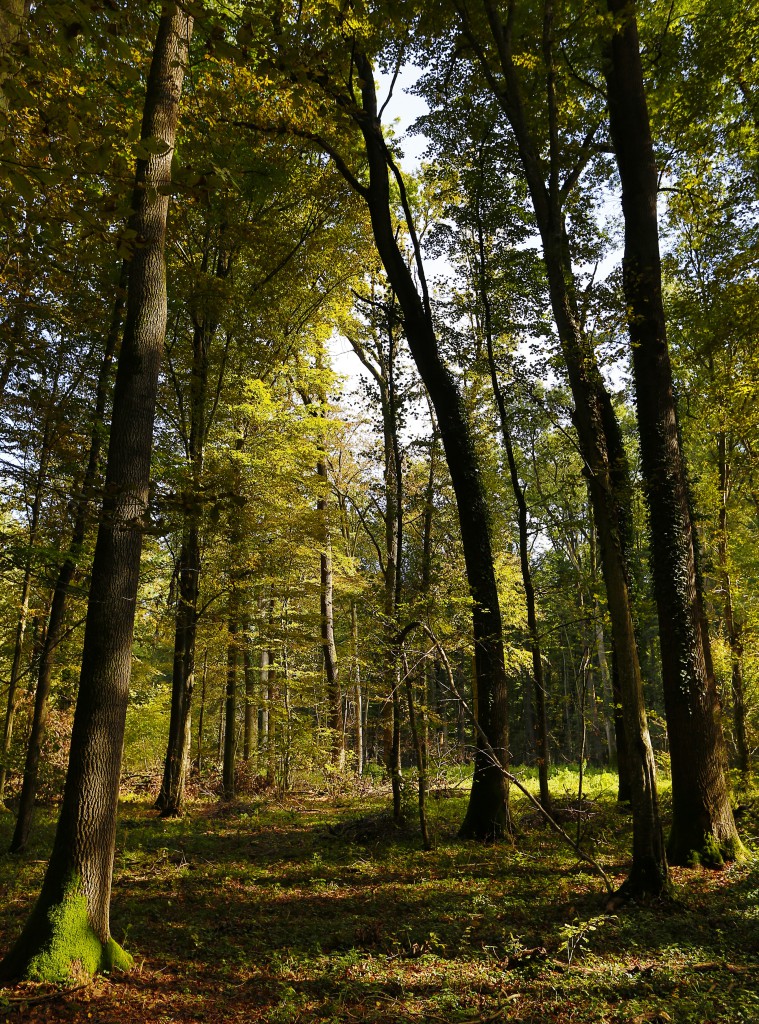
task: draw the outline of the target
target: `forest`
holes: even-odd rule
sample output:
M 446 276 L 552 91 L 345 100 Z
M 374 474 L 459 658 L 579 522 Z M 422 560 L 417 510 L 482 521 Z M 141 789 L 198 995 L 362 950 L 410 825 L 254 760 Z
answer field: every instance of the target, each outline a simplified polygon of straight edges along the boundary
M 759 550 L 759 8 L 746 0 L 5 0 L 0 5 L 0 1014 L 8 1021 L 354 1022 L 745 1024 L 759 1020 Z

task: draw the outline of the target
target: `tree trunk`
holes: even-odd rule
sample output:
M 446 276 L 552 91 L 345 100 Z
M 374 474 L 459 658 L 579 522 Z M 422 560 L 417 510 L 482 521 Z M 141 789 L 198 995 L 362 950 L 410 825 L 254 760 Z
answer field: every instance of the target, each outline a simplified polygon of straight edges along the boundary
M 734 737 L 738 768 L 745 780 L 749 774 L 749 749 L 746 736 L 742 627 L 735 612 L 733 601 L 732 583 L 728 560 L 728 505 L 731 483 L 730 465 L 727 456 L 727 439 L 724 432 L 720 432 L 717 439 L 720 498 L 718 540 L 718 559 L 723 597 L 724 618 L 725 630 L 731 655 L 731 690 Z
M 546 694 L 536 608 L 535 594 L 529 558 L 528 510 L 525 494 L 525 488 L 520 479 L 514 451 L 508 414 L 498 375 L 493 344 L 492 320 L 486 270 L 486 260 L 483 225 L 477 209 L 477 220 L 479 256 L 480 290 L 484 311 L 486 348 L 492 388 L 498 412 L 504 449 L 506 453 L 512 490 L 517 506 L 517 518 L 520 567 L 525 597 L 529 640 L 532 659 L 535 706 L 535 740 L 540 792 L 540 802 L 546 811 L 551 812 L 551 800 L 548 782 L 550 760 L 547 723 Z
M 691 518 L 686 472 L 680 446 L 662 297 L 657 215 L 658 180 L 647 111 L 634 5 L 626 0 L 607 0 L 607 7 L 617 20 L 606 50 L 605 69 L 611 134 L 621 181 L 625 234 L 623 277 L 632 355 L 645 492 L 648 505 L 654 587 L 659 619 L 664 694 L 672 768 L 673 821 L 666 851 L 672 863 L 688 863 L 694 856 L 719 862 L 737 855 L 742 847 L 733 820 L 725 774 L 726 758 L 716 684 L 713 674 L 696 561 L 696 543 Z
M 224 717 L 224 735 L 222 780 L 224 800 L 234 800 L 235 792 L 236 717 L 237 705 L 238 630 L 235 606 L 230 611 L 228 626 L 227 666 Z
M 246 641 L 244 657 L 245 702 L 244 717 L 243 748 L 243 759 L 246 763 L 257 757 L 258 741 L 258 690 L 252 655 L 249 642 Z
M 201 564 L 198 521 L 196 517 L 189 515 L 178 564 L 179 591 L 175 619 L 175 632 L 169 736 L 162 785 L 156 804 L 164 818 L 179 816 L 183 809 L 186 777 L 189 765 L 187 756 L 191 714 L 191 705 L 195 674 L 195 643 L 197 624 L 197 606 Z
M 148 81 L 141 138 L 162 140 L 166 151 L 138 161 L 130 227 L 142 242 L 135 249 L 130 268 L 125 330 L 116 378 L 104 500 L 93 565 L 79 689 L 72 733 L 69 766 L 55 842 L 39 899 L 21 935 L 0 966 L 2 979 L 23 976 L 57 980 L 68 977 L 74 965 L 87 973 L 132 962 L 110 936 L 109 912 L 120 768 L 129 685 L 132 642 L 142 540 L 146 514 L 157 383 L 166 323 L 166 292 L 164 250 L 171 162 L 192 18 L 173 4 L 160 20 Z
M 202 771 L 203 755 L 203 747 L 204 725 L 206 702 L 207 675 L 208 661 L 208 650 L 206 649 L 204 653 L 202 678 L 201 683 L 201 700 L 199 713 L 198 726 L 197 753 L 196 761 L 198 774 Z
M 404 327 L 411 353 L 434 406 L 456 498 L 468 584 L 473 602 L 472 618 L 475 655 L 475 688 L 478 694 L 479 723 L 502 763 L 494 766 L 478 734 L 473 781 L 467 813 L 461 828 L 461 836 L 484 839 L 499 836 L 510 830 L 507 787 L 501 767 L 508 764 L 508 708 L 501 619 L 492 552 L 489 514 L 475 446 L 458 387 L 439 350 L 425 285 L 421 297 L 397 240 L 391 216 L 391 199 L 388 166 L 396 171 L 383 137 L 379 118 L 371 62 L 362 54 L 355 55 L 361 82 L 362 109 L 355 116 L 363 135 L 369 168 L 369 186 L 359 186 L 368 206 L 377 249 L 403 314 Z M 409 209 L 408 230 L 415 231 Z M 418 260 L 421 281 L 424 270 Z M 403 184 L 398 171 L 396 181 Z
M 52 389 L 45 416 L 40 448 L 40 458 L 35 480 L 30 514 L 28 544 L 25 561 L 20 604 L 14 642 L 14 649 L 9 680 L 6 713 L 0 750 L 0 806 L 4 805 L 8 758 L 10 754 L 17 702 L 18 681 L 21 674 L 21 662 L 27 625 L 31 591 L 33 551 L 37 538 L 44 486 L 47 481 L 47 468 L 50 456 L 53 428 L 53 410 L 57 394 L 64 352 L 60 348 Z
M 274 708 L 277 694 L 276 665 L 274 652 L 270 649 L 267 656 L 266 679 L 266 686 L 268 713 L 267 718 L 268 727 L 267 736 L 267 762 L 266 781 L 268 786 L 274 787 L 276 783 L 276 747 L 275 742 L 277 729 Z
M 183 538 L 177 570 L 179 593 L 175 616 L 175 638 L 169 730 L 162 785 L 156 804 L 165 818 L 182 814 L 186 778 L 189 761 L 187 756 L 193 688 L 201 569 L 200 536 L 202 491 L 205 443 L 212 416 L 207 415 L 208 393 L 209 351 L 218 327 L 218 312 L 214 307 L 210 314 L 203 306 L 201 289 L 201 303 L 191 302 L 190 308 L 193 325 L 193 345 L 189 395 L 190 417 L 189 430 L 185 438 L 188 456 L 190 480 L 181 498 L 184 511 Z M 219 279 L 226 278 L 230 269 L 230 258 L 224 247 L 224 227 L 219 228 L 215 275 Z M 211 255 L 211 229 L 207 227 L 200 271 L 206 275 Z
M 350 605 L 351 625 L 351 650 L 353 669 L 353 681 L 355 696 L 355 735 L 356 773 L 359 777 L 363 774 L 364 756 L 363 701 L 361 677 L 361 667 L 358 655 L 358 622 L 356 602 L 352 600 Z
M 320 562 L 320 608 L 322 648 L 327 690 L 327 725 L 329 733 L 330 758 L 333 764 L 342 765 L 344 752 L 342 709 L 336 648 L 334 634 L 332 547 L 328 515 L 328 481 L 326 459 L 320 458 L 317 464 L 317 474 L 322 482 L 322 490 L 317 501 L 317 510 L 320 521 L 321 539 Z

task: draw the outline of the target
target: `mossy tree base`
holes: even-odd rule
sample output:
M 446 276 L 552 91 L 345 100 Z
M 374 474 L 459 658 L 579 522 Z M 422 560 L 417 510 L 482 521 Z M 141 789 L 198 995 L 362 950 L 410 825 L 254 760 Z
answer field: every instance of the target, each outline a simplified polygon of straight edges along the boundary
M 744 860 L 746 854 L 745 847 L 734 834 L 721 839 L 712 833 L 705 833 L 697 841 L 692 835 L 680 836 L 673 830 L 668 840 L 667 855 L 670 863 L 679 866 L 702 866 L 720 870 L 727 863 Z
M 134 959 L 110 937 L 105 942 L 100 939 L 89 922 L 86 899 L 78 883 L 72 883 L 65 890 L 59 901 L 46 906 L 41 898 L 31 915 L 24 930 L 16 943 L 0 965 L 0 981 L 27 980 L 61 983 L 102 972 L 130 970 Z

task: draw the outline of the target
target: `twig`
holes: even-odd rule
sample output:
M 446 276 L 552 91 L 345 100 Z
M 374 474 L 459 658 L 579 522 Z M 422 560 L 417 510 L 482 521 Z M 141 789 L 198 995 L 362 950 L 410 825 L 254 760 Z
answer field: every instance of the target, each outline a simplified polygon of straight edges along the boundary
M 60 999 L 64 999 L 76 992 L 89 987 L 89 983 L 85 983 L 68 989 L 37 996 L 17 997 L 3 997 L 5 1002 L 11 1004 L 34 1004 L 53 1001 Z

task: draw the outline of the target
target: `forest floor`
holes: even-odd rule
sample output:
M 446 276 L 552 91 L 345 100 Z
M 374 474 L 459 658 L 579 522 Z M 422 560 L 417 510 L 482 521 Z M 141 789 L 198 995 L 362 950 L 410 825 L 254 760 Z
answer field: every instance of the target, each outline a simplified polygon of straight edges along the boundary
M 137 1024 L 241 1022 L 277 1024 L 304 1022 L 509 1022 L 513 1024 L 755 1024 L 759 1019 L 759 791 L 738 795 L 740 828 L 749 848 L 748 860 L 718 871 L 698 867 L 673 869 L 674 899 L 605 913 L 601 880 L 541 823 L 523 796 L 513 793 L 518 840 L 485 846 L 455 838 L 465 805 L 465 789 L 451 789 L 429 798 L 434 850 L 422 852 L 412 803 L 406 828 L 395 827 L 387 812 L 387 792 L 368 788 L 335 796 L 309 791 L 276 798 L 244 797 L 234 803 L 196 802 L 181 820 L 159 820 L 146 798 L 123 800 L 119 821 L 112 909 L 113 936 L 136 957 L 132 973 L 93 980 L 73 979 L 68 991 L 28 983 L 0 991 L 0 1020 Z M 587 797 L 577 812 L 575 774 L 563 769 L 551 784 L 565 827 L 576 833 L 578 816 L 585 842 L 615 881 L 623 881 L 630 845 L 630 818 L 615 804 L 613 776 L 589 774 Z M 0 855 L 0 950 L 5 950 L 21 927 L 39 887 L 53 833 L 53 813 L 41 811 L 33 846 L 23 858 Z M 8 849 L 13 818 L 0 815 L 0 849 Z

